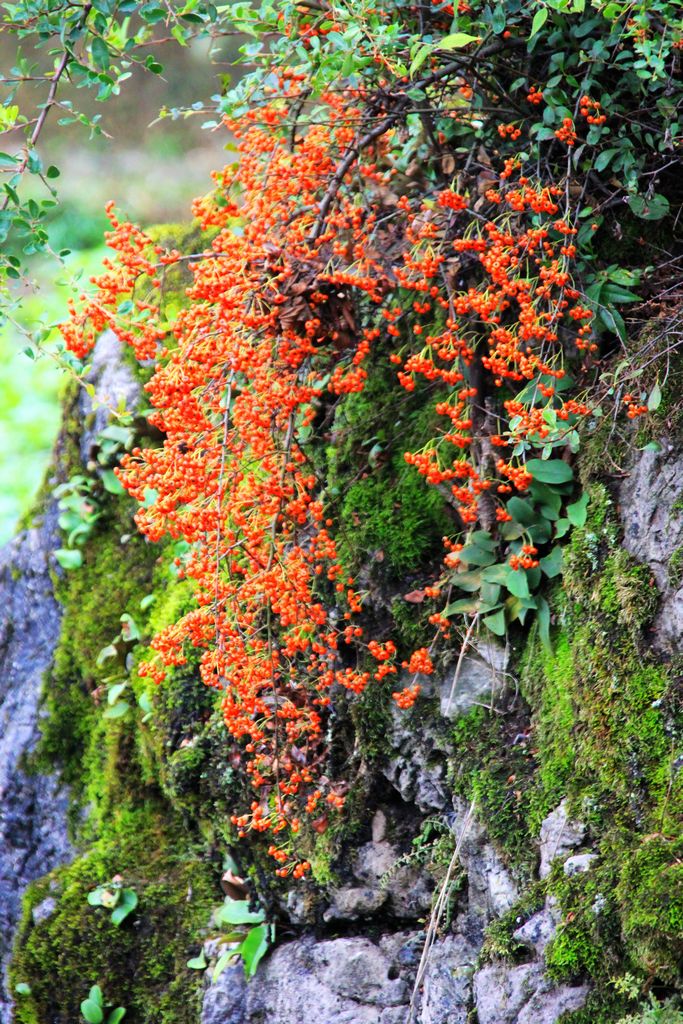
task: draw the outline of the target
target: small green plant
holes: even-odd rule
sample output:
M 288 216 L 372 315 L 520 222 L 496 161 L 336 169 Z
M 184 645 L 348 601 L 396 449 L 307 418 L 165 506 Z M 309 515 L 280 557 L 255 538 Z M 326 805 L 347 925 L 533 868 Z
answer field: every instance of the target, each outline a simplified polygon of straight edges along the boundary
M 111 911 L 111 922 L 118 927 L 134 911 L 138 904 L 138 898 L 134 889 L 123 887 L 123 878 L 117 874 L 111 881 L 92 890 L 88 895 L 88 902 L 91 906 L 104 907 Z
M 55 559 L 66 570 L 78 569 L 82 564 L 83 560 L 81 548 L 89 538 L 102 513 L 99 505 L 93 494 L 94 481 L 83 475 L 76 475 L 55 489 L 54 494 L 59 500 L 60 514 L 58 520 L 59 525 L 66 535 L 66 546 L 55 550 Z
M 118 1024 L 126 1014 L 126 1008 L 118 1007 L 108 1010 L 105 1005 L 102 990 L 98 985 L 93 985 L 90 989 L 89 996 L 80 1005 L 80 1011 L 87 1024 Z
M 636 1013 L 621 1019 L 617 1024 L 683 1024 L 683 1013 L 677 1000 L 668 1000 L 662 1003 L 650 992 L 647 1004 L 643 1003 Z
M 220 929 L 229 926 L 220 936 L 222 942 L 229 946 L 218 959 L 213 971 L 212 978 L 215 982 L 229 965 L 241 958 L 244 968 L 246 978 L 253 977 L 261 960 L 274 941 L 275 929 L 273 924 L 266 922 L 264 913 L 261 909 L 251 910 L 248 900 L 235 900 L 227 897 L 222 906 L 215 911 L 213 917 L 215 926 Z M 203 949 L 199 955 L 188 960 L 187 965 L 190 969 L 204 970 L 208 965 Z

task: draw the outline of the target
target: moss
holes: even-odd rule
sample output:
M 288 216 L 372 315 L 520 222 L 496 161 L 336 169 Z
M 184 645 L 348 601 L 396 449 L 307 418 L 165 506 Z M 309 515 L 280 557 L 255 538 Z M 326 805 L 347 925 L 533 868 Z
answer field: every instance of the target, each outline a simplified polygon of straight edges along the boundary
M 542 817 L 566 795 L 572 812 L 588 824 L 588 839 L 602 856 L 589 872 L 566 879 L 560 866 L 554 870 L 547 886 L 563 910 L 562 925 L 546 953 L 549 974 L 557 981 L 592 976 L 605 1006 L 624 1007 L 609 995 L 609 979 L 623 969 L 671 985 L 679 969 L 681 926 L 679 848 L 672 837 L 680 835 L 681 789 L 672 730 L 677 683 L 666 667 L 649 656 L 644 629 L 652 619 L 658 597 L 648 569 L 633 562 L 619 546 L 618 525 L 610 495 L 602 485 L 592 485 L 588 520 L 582 529 L 574 531 L 566 552 L 564 579 L 553 600 L 556 617 L 552 653 L 543 652 L 536 639 L 529 640 L 523 661 L 522 688 L 532 707 L 533 737 L 540 763 L 530 803 L 529 830 L 537 833 Z
M 679 547 L 670 557 L 667 568 L 667 578 L 669 586 L 674 590 L 678 589 L 683 581 L 683 547 Z
M 212 908 L 221 899 L 213 872 L 186 840 L 166 808 L 149 801 L 140 806 L 119 808 L 109 816 L 101 836 L 75 861 L 32 884 L 26 895 L 11 971 L 11 984 L 29 983 L 32 995 L 19 1000 L 16 1013 L 17 1024 L 51 1021 L 57 1024 L 69 1024 L 79 1018 L 78 1008 L 93 983 L 102 986 L 106 1001 L 126 1007 L 131 1024 L 195 1024 L 198 1014 L 202 978 L 185 967 L 185 962 L 196 950 Z M 88 892 L 118 875 L 138 894 L 138 908 L 118 927 L 113 924 L 107 909 L 88 905 Z M 56 901 L 56 909 L 48 916 L 34 921 L 32 912 L 47 896 Z
M 450 776 L 454 790 L 468 800 L 475 798 L 479 815 L 485 823 L 491 838 L 509 862 L 513 864 L 520 875 L 530 876 L 535 857 L 528 841 L 528 802 L 536 763 L 533 755 L 526 744 L 517 742 L 527 725 L 526 708 L 510 697 L 511 704 L 494 712 L 484 707 L 476 707 L 457 720 L 452 733 L 452 756 L 450 764 Z
M 384 354 L 378 353 L 363 392 L 349 395 L 336 408 L 325 456 L 326 495 L 339 520 L 340 554 L 354 570 L 371 555 L 380 577 L 404 578 L 432 559 L 442 537 L 452 526 L 452 517 L 439 490 L 429 485 L 419 473 L 405 462 L 404 453 L 408 448 L 418 449 L 439 431 L 438 417 L 432 408 L 438 397 L 428 388 L 419 389 L 412 396 L 400 388 Z

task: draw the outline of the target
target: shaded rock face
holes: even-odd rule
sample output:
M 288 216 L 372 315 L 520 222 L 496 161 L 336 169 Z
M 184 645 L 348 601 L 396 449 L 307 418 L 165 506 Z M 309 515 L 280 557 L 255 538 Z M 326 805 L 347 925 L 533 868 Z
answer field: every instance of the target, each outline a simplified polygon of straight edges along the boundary
M 55 568 L 53 552 L 62 545 L 56 504 L 46 509 L 41 523 L 19 535 L 0 552 L 0 963 L 4 979 L 19 913 L 22 893 L 29 883 L 71 859 L 74 853 L 67 835 L 68 793 L 56 777 L 26 772 L 24 759 L 34 750 L 40 735 L 41 693 L 60 636 L 61 612 L 53 593 L 50 567 Z M 121 346 L 111 332 L 104 333 L 94 349 L 89 381 L 95 386 L 92 394 L 82 391 L 78 396 L 77 414 L 81 423 L 80 448 L 84 465 L 90 459 L 100 431 L 108 424 L 112 411 L 123 403 L 133 409 L 141 392 L 131 370 L 121 359 Z M 11 998 L 3 983 L 0 987 L 0 1023 L 11 1020 Z M 33 911 L 47 917 L 54 911 L 55 901 L 49 898 Z
M 624 548 L 639 561 L 649 565 L 662 597 L 654 629 L 655 644 L 659 649 L 673 653 L 679 651 L 683 638 L 683 517 L 680 513 L 683 500 L 683 459 L 680 455 L 680 446 L 665 437 L 660 443 L 660 451 L 642 451 L 630 468 L 629 476 L 622 483 L 619 494 L 620 514 L 624 530 Z
M 22 533 L 0 552 L 0 956 L 4 970 L 10 952 L 13 932 L 19 913 L 21 895 L 27 884 L 70 858 L 71 852 L 66 829 L 67 794 L 54 777 L 26 773 L 22 761 L 34 749 L 39 737 L 40 703 L 44 674 L 50 665 L 60 630 L 60 610 L 54 598 L 49 571 L 50 552 L 60 544 L 54 509 L 48 513 L 42 526 Z M 0 1020 L 9 1020 L 9 997 L 0 990 Z
M 346 921 L 361 934 L 317 941 L 311 934 L 279 946 L 261 967 L 256 983 L 246 984 L 240 964 L 228 970 L 212 983 L 212 967 L 207 970 L 201 1024 L 296 1024 L 311 1017 L 323 1024 L 467 1024 L 475 1010 L 480 1024 L 555 1024 L 564 1013 L 582 1007 L 589 993 L 588 985 L 556 985 L 545 976 L 544 952 L 557 930 L 561 915 L 552 901 L 516 929 L 515 938 L 528 948 L 528 964 L 493 963 L 476 969 L 487 925 L 510 909 L 520 896 L 515 882 L 491 845 L 485 829 L 469 814 L 466 804 L 456 800 L 452 817 L 454 837 L 460 837 L 460 863 L 466 876 L 459 890 L 453 922 L 430 948 L 417 986 L 416 980 L 424 946 L 425 930 L 417 927 L 419 916 L 428 917 L 429 902 L 422 893 L 420 873 L 414 869 L 408 903 L 394 902 L 394 917 L 412 917 L 413 928 L 369 938 L 373 931 L 362 919 L 371 920 L 379 907 L 390 909 L 403 868 L 385 880 L 395 854 L 380 825 L 372 828 L 376 838 L 357 850 L 352 884 L 333 893 L 325 921 Z M 583 825 L 569 821 L 563 804 L 544 821 L 546 860 L 567 859 L 584 836 Z M 221 953 L 214 942 L 205 944 L 206 957 L 214 962 Z

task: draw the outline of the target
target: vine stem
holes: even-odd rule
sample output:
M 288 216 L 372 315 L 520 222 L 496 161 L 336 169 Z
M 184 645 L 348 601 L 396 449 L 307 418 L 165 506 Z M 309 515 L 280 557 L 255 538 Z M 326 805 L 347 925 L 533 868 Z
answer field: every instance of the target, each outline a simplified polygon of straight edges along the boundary
M 45 103 L 37 119 L 28 144 L 24 148 L 24 156 L 14 174 L 22 175 L 25 171 L 29 160 L 30 152 L 35 146 L 44 126 L 50 110 L 56 103 L 56 96 L 60 81 L 66 69 L 70 56 L 70 51 L 65 47 L 64 51 L 56 68 Z M 81 19 L 81 28 L 85 25 L 93 5 L 88 2 L 84 7 Z M 10 195 L 6 194 L 1 206 L 0 211 L 6 210 L 10 200 Z

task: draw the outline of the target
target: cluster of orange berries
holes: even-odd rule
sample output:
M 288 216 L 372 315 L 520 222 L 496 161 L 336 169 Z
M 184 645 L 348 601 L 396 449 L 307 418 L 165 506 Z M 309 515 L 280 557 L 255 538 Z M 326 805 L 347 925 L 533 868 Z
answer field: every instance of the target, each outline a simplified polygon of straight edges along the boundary
M 564 117 L 559 129 L 555 130 L 554 134 L 558 139 L 569 147 L 574 146 L 577 140 L 577 136 L 574 123 L 571 117 Z
M 215 173 L 216 193 L 196 201 L 193 208 L 203 227 L 216 229 L 210 251 L 193 261 L 188 303 L 170 327 L 150 297 L 137 297 L 127 315 L 120 312 L 144 276 L 153 292 L 181 254 L 163 251 L 138 229 L 119 221 L 111 207 L 109 243 L 118 256 L 95 281 L 98 294 L 72 313 L 62 332 L 71 351 L 84 357 L 106 326 L 156 366 L 146 389 L 154 410 L 149 421 L 164 434 L 163 447 L 136 448 L 124 458 L 118 476 L 140 504 L 136 524 L 152 542 L 167 536 L 188 544 L 178 570 L 193 583 L 197 606 L 152 639 L 153 657 L 142 670 L 158 683 L 197 649 L 203 683 L 220 691 L 225 728 L 243 752 L 245 770 L 256 795 L 248 811 L 230 818 L 239 835 L 271 832 L 284 840 L 268 847 L 281 875 L 304 876 L 311 864 L 293 851 L 303 815 L 311 817 L 323 800 L 331 812 L 341 810 L 345 801 L 324 774 L 325 735 L 335 687 L 355 693 L 398 672 L 396 644 L 371 637 L 365 648 L 377 664 L 375 671 L 343 664 L 340 644 L 363 646 L 363 629 L 350 622 L 363 606 L 354 581 L 344 570 L 305 443 L 325 390 L 339 396 L 364 390 L 367 362 L 380 340 L 409 338 L 408 349 L 390 355 L 399 383 L 410 392 L 423 380 L 448 392 L 435 406 L 446 425 L 434 443 L 404 457 L 429 483 L 449 488 L 465 533 L 479 521 L 482 494 L 494 499 L 497 522 L 510 521 L 502 496 L 527 490 L 532 477 L 511 452 L 518 440 L 537 443 L 549 433 L 542 413 L 547 406 L 565 421 L 588 412 L 581 404 L 558 396 L 551 384 L 539 383 L 540 406 L 502 401 L 495 433 L 475 436 L 480 391 L 466 382 L 478 357 L 491 385 L 517 393 L 539 378 L 559 379 L 567 336 L 589 348 L 590 312 L 580 305 L 570 275 L 575 228 L 558 217 L 558 189 L 537 185 L 520 173 L 519 160 L 506 160 L 482 214 L 465 216 L 479 198 L 444 188 L 434 202 L 401 197 L 395 210 L 404 247 L 398 256 L 380 255 L 374 236 L 392 171 L 384 160 L 386 138 L 361 158 L 356 170 L 368 185 L 365 203 L 343 182 L 322 226 L 318 221 L 320 203 L 337 171 L 338 155 L 352 147 L 358 114 L 340 94 L 323 97 L 328 113 L 289 148 L 285 104 L 255 109 L 230 126 L 239 143 L 240 160 Z M 429 649 L 422 647 L 401 664 L 414 677 L 435 671 Z M 456 288 L 445 273 L 465 256 L 478 268 L 466 287 Z M 486 441 L 506 452 L 486 473 L 474 451 Z M 416 681 L 392 695 L 399 708 L 411 708 L 421 691 Z M 528 545 L 509 562 L 515 569 L 537 566 L 536 549 Z M 369 328 L 357 329 L 351 311 L 359 302 L 376 313 Z M 457 568 L 463 544 L 446 539 L 448 568 Z M 444 639 L 450 638 L 451 620 L 437 612 L 429 619 Z M 302 90 L 298 75 L 290 75 L 279 85 L 290 98 Z M 502 138 L 520 137 L 515 125 L 500 125 Z M 341 614 L 330 612 L 330 594 L 336 595 Z M 437 599 L 441 589 L 436 585 L 423 593 Z M 532 89 L 529 102 L 538 103 L 542 94 Z
M 627 394 L 622 398 L 622 402 L 627 406 L 627 410 L 626 414 L 629 419 L 634 419 L 648 412 L 648 405 L 638 403 L 631 394 Z
M 585 117 L 588 123 L 592 125 L 601 125 L 605 123 L 607 119 L 606 115 L 600 112 L 601 106 L 600 102 L 593 100 L 589 96 L 585 95 L 580 98 L 580 114 Z

